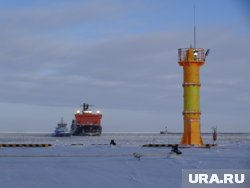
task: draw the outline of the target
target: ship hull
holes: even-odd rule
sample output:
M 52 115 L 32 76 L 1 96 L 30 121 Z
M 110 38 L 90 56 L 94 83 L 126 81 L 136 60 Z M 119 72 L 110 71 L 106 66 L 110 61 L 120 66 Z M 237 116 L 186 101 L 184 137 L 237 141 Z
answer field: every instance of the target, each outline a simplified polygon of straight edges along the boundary
M 71 133 L 53 133 L 52 136 L 57 137 L 70 137 L 71 135 Z
M 99 125 L 79 125 L 72 131 L 72 135 L 77 136 L 100 136 L 102 132 L 102 127 Z

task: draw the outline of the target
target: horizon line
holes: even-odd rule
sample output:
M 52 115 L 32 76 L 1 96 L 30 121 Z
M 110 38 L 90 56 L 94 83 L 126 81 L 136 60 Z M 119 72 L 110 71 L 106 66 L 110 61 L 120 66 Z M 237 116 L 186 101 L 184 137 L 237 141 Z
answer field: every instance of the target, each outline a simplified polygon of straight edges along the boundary
M 114 132 L 102 132 L 102 134 L 160 134 L 160 132 L 154 132 L 156 131 L 148 132 L 132 131 L 116 131 Z M 0 134 L 51 134 L 54 132 L 46 132 L 40 131 L 42 132 L 29 131 L 25 132 L 13 131 L 0 131 Z M 216 132 L 219 134 L 250 134 L 250 132 Z M 171 134 L 183 134 L 183 132 L 168 132 L 164 135 Z M 200 134 L 212 134 L 212 132 L 203 132 Z

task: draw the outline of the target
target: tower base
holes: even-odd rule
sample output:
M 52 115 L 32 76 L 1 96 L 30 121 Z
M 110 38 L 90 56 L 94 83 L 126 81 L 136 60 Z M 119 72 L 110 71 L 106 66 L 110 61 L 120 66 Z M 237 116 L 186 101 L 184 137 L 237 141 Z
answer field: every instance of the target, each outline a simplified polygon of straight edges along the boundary
M 201 146 L 203 145 L 203 141 L 200 132 L 200 123 L 199 119 L 184 119 L 184 132 L 181 141 L 181 145 L 190 145 Z

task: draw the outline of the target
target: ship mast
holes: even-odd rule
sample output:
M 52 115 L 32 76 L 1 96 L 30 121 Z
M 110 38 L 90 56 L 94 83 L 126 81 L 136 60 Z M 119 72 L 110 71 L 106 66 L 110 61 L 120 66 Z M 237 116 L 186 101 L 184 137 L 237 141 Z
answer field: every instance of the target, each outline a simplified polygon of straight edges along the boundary
M 82 114 L 83 113 L 86 111 L 88 111 L 90 106 L 94 106 L 95 105 L 90 105 L 86 103 L 83 103 L 82 107 L 83 106 Z

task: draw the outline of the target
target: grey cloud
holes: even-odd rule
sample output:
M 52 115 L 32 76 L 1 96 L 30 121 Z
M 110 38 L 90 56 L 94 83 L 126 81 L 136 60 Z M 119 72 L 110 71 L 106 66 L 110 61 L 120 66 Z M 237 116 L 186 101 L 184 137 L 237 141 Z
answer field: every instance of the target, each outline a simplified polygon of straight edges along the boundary
M 15 58 L 6 63 L 2 63 L 2 67 L 9 72 L 2 75 L 3 80 L 8 80 L 8 84 L 1 83 L 4 91 L 2 99 L 8 100 L 22 100 L 43 103 L 60 104 L 64 101 L 70 101 L 64 103 L 68 104 L 75 100 L 82 100 L 89 97 L 92 101 L 97 100 L 103 101 L 111 100 L 118 104 L 122 103 L 123 105 L 135 103 L 137 100 L 142 105 L 144 100 L 155 97 L 157 92 L 163 88 L 157 82 L 161 81 L 158 70 L 159 66 L 167 69 L 168 65 L 164 63 L 165 56 L 164 52 L 167 52 L 168 46 L 165 47 L 163 42 L 159 42 L 159 46 L 156 42 L 162 40 L 161 35 L 157 34 L 152 36 L 134 37 L 129 40 L 125 39 L 113 41 L 87 46 L 77 44 L 70 49 L 59 48 L 58 53 L 51 54 L 51 52 L 56 45 L 51 45 L 48 41 L 42 43 L 41 52 L 28 46 L 25 50 L 28 55 L 23 57 L 22 61 L 16 62 Z M 20 90 L 18 99 L 13 94 L 13 90 Z M 67 58 L 67 53 L 71 54 L 74 50 L 75 57 L 71 56 Z M 80 94 L 76 96 L 72 95 L 72 90 Z M 15 51 L 12 51 L 11 57 L 16 57 Z M 172 82 L 167 88 L 174 86 Z M 176 67 L 175 61 L 172 66 Z M 19 47 L 23 46 L 20 42 Z M 147 48 L 143 47 L 150 44 Z M 56 98 L 59 93 L 61 96 Z M 155 48 L 159 50 L 150 50 Z M 10 92 L 9 96 L 6 91 Z M 14 72 L 10 72 L 11 68 Z M 165 64 L 163 66 L 160 62 Z M 154 40 L 154 43 L 150 42 Z
M 83 5 L 79 6 L 75 12 L 78 16 L 69 16 L 75 8 L 70 7 L 63 10 L 58 9 L 54 12 L 38 10 L 29 11 L 24 15 L 22 11 L 12 15 L 8 13 L 0 13 L 10 19 L 14 19 L 11 26 L 6 24 L 6 28 L 14 30 L 9 33 L 0 31 L 1 43 L 0 42 L 1 54 L 0 60 L 1 66 L 0 84 L 1 88 L 0 95 L 2 102 L 21 102 L 46 105 L 69 105 L 78 103 L 84 100 L 100 104 L 107 107 L 116 108 L 133 108 L 146 109 L 150 106 L 157 110 L 165 108 L 164 106 L 171 106 L 172 110 L 182 106 L 182 70 L 177 63 L 177 49 L 181 47 L 189 47 L 190 39 L 186 36 L 192 36 L 192 33 L 154 32 L 137 35 L 126 35 L 122 37 L 90 42 L 72 40 L 71 38 L 49 37 L 45 34 L 38 35 L 35 31 L 39 22 L 48 18 L 48 23 L 41 23 L 40 27 L 49 29 L 50 23 L 55 29 L 65 24 L 77 23 L 81 20 L 85 21 L 97 18 L 104 20 L 114 16 L 121 7 L 113 7 L 103 6 L 101 12 L 98 12 L 99 6 L 93 5 L 93 12 L 87 17 L 83 17 L 88 13 L 80 10 Z M 241 90 L 249 77 L 245 71 L 249 68 L 248 57 L 249 41 L 244 37 L 239 37 L 232 31 L 223 27 L 203 30 L 198 42 L 202 46 L 211 48 L 211 53 L 207 59 L 207 63 L 201 70 L 203 99 L 207 100 L 217 95 L 222 96 L 226 94 L 229 97 L 236 98 L 240 96 L 232 90 L 240 87 L 242 97 L 249 95 L 249 90 Z M 26 21 L 32 34 L 31 35 L 19 33 L 20 26 L 16 23 L 21 20 Z M 48 17 L 56 17 L 50 21 Z M 237 78 L 233 77 L 236 71 Z M 23 29 L 28 26 L 24 24 Z
M 40 7 L 26 8 L 19 8 L 8 10 L 1 10 L 1 13 L 0 13 L 3 26 L 6 32 L 12 32 L 7 29 L 18 27 L 19 31 L 29 31 L 26 29 L 33 29 L 37 30 L 42 29 L 50 29 L 63 27 L 72 25 L 83 24 L 96 20 L 101 21 L 105 21 L 119 17 L 119 15 L 123 10 L 122 6 L 117 3 L 112 2 L 112 3 L 100 1 L 98 2 L 94 1 L 86 2 L 74 3 L 58 4 L 58 6 L 52 7 L 44 6 Z

